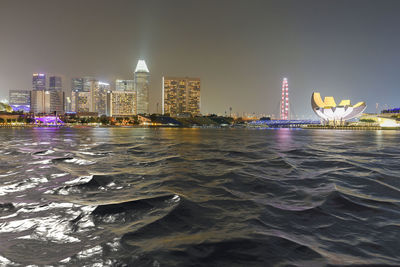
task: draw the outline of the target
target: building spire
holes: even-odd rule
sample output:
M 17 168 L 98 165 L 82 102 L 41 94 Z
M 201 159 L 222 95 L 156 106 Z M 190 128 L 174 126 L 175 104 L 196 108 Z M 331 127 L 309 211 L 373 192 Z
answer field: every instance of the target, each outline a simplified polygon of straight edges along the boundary
M 149 73 L 149 71 L 145 62 L 145 60 L 139 60 L 136 67 L 135 72 L 135 73 L 138 72 L 142 72 Z

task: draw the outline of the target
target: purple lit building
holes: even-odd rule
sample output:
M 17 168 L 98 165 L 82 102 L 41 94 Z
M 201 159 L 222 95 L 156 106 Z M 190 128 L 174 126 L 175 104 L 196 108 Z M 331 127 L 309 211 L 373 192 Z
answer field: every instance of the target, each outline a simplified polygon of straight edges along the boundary
M 35 124 L 37 124 L 52 125 L 62 124 L 65 123 L 58 118 L 59 117 L 53 116 L 45 116 L 43 117 L 36 117 L 35 120 Z
M 31 91 L 27 90 L 10 90 L 9 93 L 9 103 L 11 107 L 12 107 L 14 111 L 18 111 L 29 112 L 30 110 L 31 95 Z

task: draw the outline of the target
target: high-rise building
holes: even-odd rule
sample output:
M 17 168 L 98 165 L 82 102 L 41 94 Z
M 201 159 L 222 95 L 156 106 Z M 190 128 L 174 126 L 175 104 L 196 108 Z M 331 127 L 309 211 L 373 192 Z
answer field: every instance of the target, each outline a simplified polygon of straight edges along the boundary
M 107 92 L 110 91 L 110 84 L 103 82 L 95 81 L 92 93 L 92 98 L 93 104 L 92 102 L 93 111 L 91 112 L 97 112 L 99 116 L 104 115 L 106 115 L 107 111 Z
M 62 91 L 62 77 L 60 76 L 50 76 L 49 79 L 49 83 L 48 90 L 51 91 Z
M 135 111 L 135 92 L 129 91 L 109 91 L 107 94 L 107 116 L 118 116 L 122 117 L 127 116 L 132 116 L 136 114 Z
M 35 113 L 36 114 L 47 114 L 51 113 L 50 110 L 50 93 L 49 91 L 41 90 L 35 90 L 31 92 L 31 112 Z
M 71 92 L 77 92 L 75 91 L 82 92 L 84 91 L 84 79 L 82 78 L 72 78 L 71 81 Z
M 71 111 L 76 113 L 81 112 L 92 112 L 92 96 L 91 92 L 86 92 L 78 91 L 79 90 L 72 92 L 71 101 Z
M 200 78 L 178 77 L 163 77 L 162 100 L 162 110 L 163 114 L 169 113 L 172 116 L 185 113 L 193 115 L 200 115 Z
M 134 85 L 134 80 L 116 80 L 116 91 L 121 92 L 132 92 L 133 94 L 133 102 L 132 104 L 134 108 L 134 113 L 136 116 L 137 112 L 137 96 Z
M 63 91 L 59 90 L 52 90 L 54 91 L 49 91 L 50 95 L 50 113 L 64 114 L 65 99 L 65 95 Z
M 38 114 L 53 114 L 55 113 L 60 114 L 64 114 L 64 91 L 56 91 L 36 90 L 31 92 L 31 112 Z
M 9 103 L 11 107 L 12 107 L 14 111 L 19 111 L 28 112 L 30 111 L 31 91 L 27 90 L 10 90 L 9 93 Z
M 46 90 L 46 74 L 40 73 L 35 73 L 34 75 L 33 73 L 32 85 L 32 89 L 35 91 Z
M 93 112 L 99 115 L 106 115 L 107 111 L 107 92 L 110 91 L 110 84 L 102 82 L 90 77 L 83 78 L 74 78 L 72 81 L 71 107 L 71 112 Z
M 139 60 L 135 70 L 134 79 L 134 85 L 136 93 L 136 102 L 137 114 L 148 114 L 149 112 L 149 82 L 150 74 L 146 64 L 144 60 Z
M 130 91 L 128 92 L 134 91 L 134 80 L 116 80 L 116 84 L 115 82 L 116 88 L 115 86 L 116 91 Z
M 288 82 L 287 78 L 284 78 L 282 84 L 282 93 L 281 97 L 280 114 L 280 119 L 283 120 L 288 120 L 290 112 L 289 111 L 289 93 Z
M 95 84 L 98 81 L 94 78 L 90 77 L 84 77 L 83 80 L 83 91 L 88 92 L 92 92 L 94 90 Z

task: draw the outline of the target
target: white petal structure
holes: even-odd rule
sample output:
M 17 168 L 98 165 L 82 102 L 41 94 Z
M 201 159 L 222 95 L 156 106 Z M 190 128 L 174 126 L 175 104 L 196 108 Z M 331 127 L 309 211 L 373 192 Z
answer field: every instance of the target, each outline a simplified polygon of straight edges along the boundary
M 311 103 L 313 110 L 323 121 L 327 122 L 338 121 L 343 122 L 350 119 L 360 116 L 366 108 L 365 102 L 360 102 L 355 105 L 351 105 L 350 100 L 342 100 L 338 106 L 333 97 L 325 97 L 323 101 L 319 92 L 314 92 L 311 99 Z

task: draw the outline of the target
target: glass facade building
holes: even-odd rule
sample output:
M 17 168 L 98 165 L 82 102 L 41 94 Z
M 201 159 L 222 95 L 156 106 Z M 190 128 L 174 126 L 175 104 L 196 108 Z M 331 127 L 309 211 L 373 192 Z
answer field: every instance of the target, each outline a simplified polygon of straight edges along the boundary
M 162 100 L 162 110 L 163 114 L 170 114 L 171 116 L 175 116 L 179 114 L 190 114 L 193 116 L 200 114 L 200 78 L 178 77 L 163 77 Z
M 33 73 L 32 84 L 32 89 L 35 91 L 46 90 L 46 74 L 40 73 L 35 73 L 34 75 Z
M 115 87 L 116 91 L 124 91 L 133 92 L 134 90 L 134 80 L 116 80 Z
M 84 79 L 82 78 L 72 78 L 71 81 L 71 92 L 77 92 L 75 91 L 83 92 L 84 90 Z
M 62 77 L 58 76 L 50 76 L 49 79 L 49 85 L 48 90 L 51 91 L 62 91 Z

